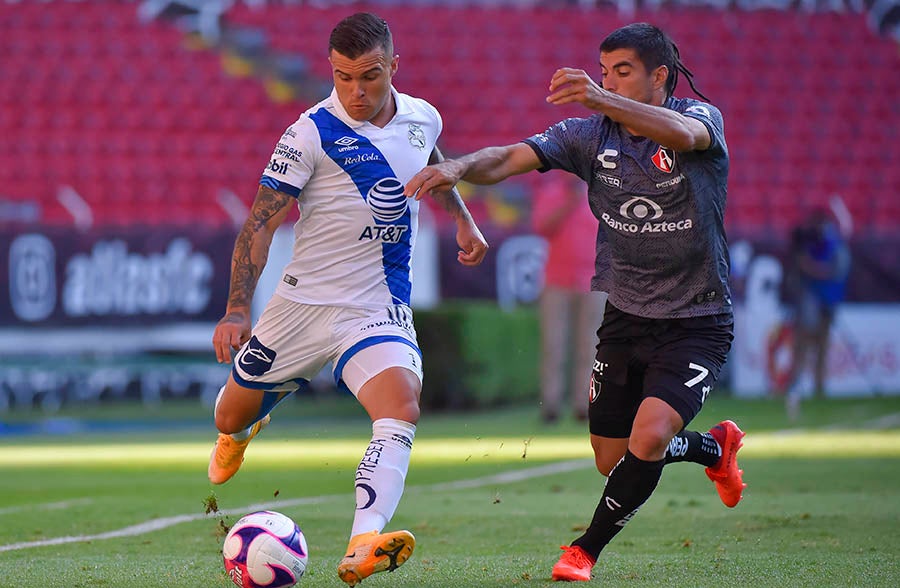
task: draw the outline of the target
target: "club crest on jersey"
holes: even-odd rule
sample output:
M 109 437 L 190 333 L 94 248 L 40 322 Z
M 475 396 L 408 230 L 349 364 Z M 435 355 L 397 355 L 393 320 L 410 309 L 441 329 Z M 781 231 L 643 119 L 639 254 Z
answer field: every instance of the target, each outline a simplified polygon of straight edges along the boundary
M 424 132 L 419 124 L 415 123 L 409 123 L 408 128 L 408 138 L 410 145 L 420 150 L 424 150 L 426 145 L 426 141 Z
M 666 173 L 671 173 L 674 168 L 674 152 L 670 149 L 660 146 L 656 152 L 652 157 L 652 161 L 657 168 Z

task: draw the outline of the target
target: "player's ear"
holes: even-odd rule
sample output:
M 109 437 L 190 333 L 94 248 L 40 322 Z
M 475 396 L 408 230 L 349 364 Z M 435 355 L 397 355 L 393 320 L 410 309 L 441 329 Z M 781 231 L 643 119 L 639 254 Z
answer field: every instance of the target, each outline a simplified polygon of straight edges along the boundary
M 662 65 L 657 67 L 652 74 L 652 81 L 654 90 L 658 90 L 664 88 L 669 75 L 669 69 L 666 65 Z
M 390 64 L 390 68 L 391 76 L 395 75 L 398 71 L 399 59 L 400 58 L 399 54 L 395 54 L 392 58 Z

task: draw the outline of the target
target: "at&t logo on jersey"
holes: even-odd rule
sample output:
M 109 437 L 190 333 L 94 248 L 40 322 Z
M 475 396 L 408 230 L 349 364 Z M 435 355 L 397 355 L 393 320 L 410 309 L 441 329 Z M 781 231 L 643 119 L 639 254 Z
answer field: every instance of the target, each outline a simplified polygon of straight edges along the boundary
M 408 207 L 408 202 L 403 193 L 403 185 L 397 178 L 382 178 L 371 188 L 366 196 L 366 200 L 377 220 L 385 222 L 392 222 L 402 218 Z
M 369 191 L 366 196 L 366 201 L 370 208 L 375 219 L 384 223 L 392 223 L 402 218 L 408 209 L 408 200 L 403 194 L 403 185 L 397 178 L 382 178 Z M 384 242 L 399 243 L 409 227 L 405 225 L 385 224 L 377 224 L 363 228 L 364 229 L 358 240 L 380 240 Z

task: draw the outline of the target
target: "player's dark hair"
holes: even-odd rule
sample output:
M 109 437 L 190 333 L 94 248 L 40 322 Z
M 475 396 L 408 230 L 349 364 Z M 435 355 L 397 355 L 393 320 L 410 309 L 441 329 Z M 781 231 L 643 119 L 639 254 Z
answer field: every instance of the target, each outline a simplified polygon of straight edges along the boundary
M 389 60 L 393 53 L 393 42 L 390 30 L 385 20 L 371 13 L 357 13 L 343 19 L 337 24 L 330 35 L 329 44 L 329 53 L 333 50 L 350 59 L 355 59 L 368 52 L 378 48 L 383 48 Z
M 668 35 L 659 28 L 648 23 L 632 23 L 614 31 L 603 40 L 600 47 L 601 52 L 609 52 L 621 49 L 633 49 L 649 72 L 662 65 L 667 66 L 669 73 L 665 84 L 667 98 L 673 95 L 679 78 L 679 74 L 683 74 L 687 79 L 693 91 L 704 100 L 709 101 L 694 85 L 692 72 L 686 68 L 681 60 L 678 48 Z

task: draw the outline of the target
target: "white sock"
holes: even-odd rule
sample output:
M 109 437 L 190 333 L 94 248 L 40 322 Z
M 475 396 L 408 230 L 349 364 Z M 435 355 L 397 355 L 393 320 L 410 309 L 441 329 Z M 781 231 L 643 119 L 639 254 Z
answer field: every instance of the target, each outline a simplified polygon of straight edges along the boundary
M 403 492 L 416 426 L 412 423 L 395 419 L 386 418 L 373 421 L 373 435 L 369 445 L 356 471 L 356 510 L 350 537 L 375 530 L 381 531 L 392 517 L 398 505 Z
M 232 438 L 237 441 L 241 441 L 249 437 L 252 428 L 252 424 L 244 430 L 231 434 Z M 214 410 L 214 416 L 217 411 L 219 406 L 220 401 L 225 389 L 224 384 L 220 389 L 218 393 L 215 401 Z

